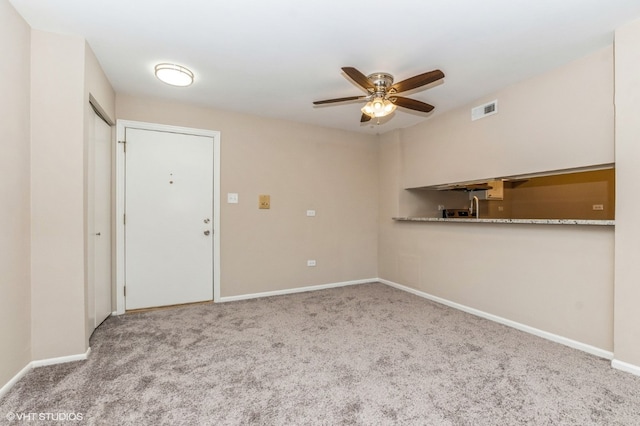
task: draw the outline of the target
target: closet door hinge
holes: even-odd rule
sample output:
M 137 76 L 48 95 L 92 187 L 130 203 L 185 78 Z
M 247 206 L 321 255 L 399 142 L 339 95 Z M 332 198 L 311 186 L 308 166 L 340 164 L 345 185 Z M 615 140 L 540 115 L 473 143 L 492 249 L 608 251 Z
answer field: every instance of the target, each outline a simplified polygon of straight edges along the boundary
M 126 284 L 124 287 L 124 295 L 126 298 Z
M 126 225 L 126 214 L 123 214 L 123 225 Z
M 118 143 L 123 144 L 124 152 L 126 155 L 126 146 L 127 142 L 125 141 L 118 141 Z

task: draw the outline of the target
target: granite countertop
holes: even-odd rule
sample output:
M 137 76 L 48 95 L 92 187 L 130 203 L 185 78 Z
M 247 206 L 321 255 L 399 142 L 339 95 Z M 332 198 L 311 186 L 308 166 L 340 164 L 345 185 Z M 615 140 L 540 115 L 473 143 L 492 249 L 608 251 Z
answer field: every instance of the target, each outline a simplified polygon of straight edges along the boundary
M 396 221 L 421 222 L 472 223 L 495 223 L 518 224 L 532 224 L 555 225 L 590 225 L 611 226 L 615 225 L 615 220 L 594 220 L 572 219 L 510 219 L 488 218 L 472 219 L 474 218 L 447 218 L 425 217 L 393 217 L 392 219 Z

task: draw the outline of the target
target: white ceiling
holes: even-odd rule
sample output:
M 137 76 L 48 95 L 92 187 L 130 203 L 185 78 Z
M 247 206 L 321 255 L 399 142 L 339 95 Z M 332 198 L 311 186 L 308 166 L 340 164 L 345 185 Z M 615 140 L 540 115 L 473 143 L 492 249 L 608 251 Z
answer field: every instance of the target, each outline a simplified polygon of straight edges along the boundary
M 387 72 L 395 76 L 395 82 L 438 68 L 446 74 L 443 84 L 402 94 L 435 105 L 434 115 L 473 101 L 484 95 L 582 56 L 612 43 L 614 29 L 640 16 L 640 0 L 408 0 L 381 1 L 347 0 L 225 0 L 114 0 L 104 1 L 74 0 L 9 0 L 34 29 L 84 36 L 98 58 L 116 92 L 165 98 L 211 107 L 369 133 L 380 133 L 417 124 L 430 116 L 399 108 L 386 122 L 359 124 L 361 101 L 314 108 L 314 100 L 360 95 L 365 93 L 342 74 L 340 67 L 352 65 L 364 73 Z M 195 83 L 187 88 L 172 87 L 158 81 L 153 74 L 154 65 L 161 62 L 177 63 L 190 68 L 196 75 Z

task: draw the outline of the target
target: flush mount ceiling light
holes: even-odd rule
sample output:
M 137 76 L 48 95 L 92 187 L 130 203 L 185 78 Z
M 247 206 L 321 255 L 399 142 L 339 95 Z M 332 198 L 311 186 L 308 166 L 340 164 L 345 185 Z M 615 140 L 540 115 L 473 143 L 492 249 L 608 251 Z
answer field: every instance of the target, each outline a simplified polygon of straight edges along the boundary
M 155 74 L 158 79 L 167 84 L 182 87 L 191 85 L 194 79 L 194 75 L 192 71 L 182 66 L 168 63 L 163 63 L 155 66 Z

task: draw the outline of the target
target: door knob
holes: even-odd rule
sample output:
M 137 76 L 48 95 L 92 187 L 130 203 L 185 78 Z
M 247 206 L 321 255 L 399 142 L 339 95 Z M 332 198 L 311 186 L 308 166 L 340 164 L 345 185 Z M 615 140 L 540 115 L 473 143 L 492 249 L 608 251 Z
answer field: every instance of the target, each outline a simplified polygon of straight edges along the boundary
M 210 231 L 209 230 L 205 230 L 204 233 L 205 237 L 206 236 L 210 235 Z

